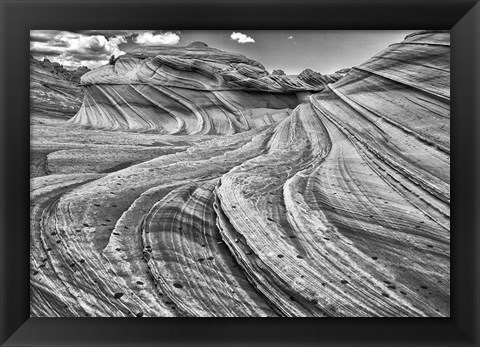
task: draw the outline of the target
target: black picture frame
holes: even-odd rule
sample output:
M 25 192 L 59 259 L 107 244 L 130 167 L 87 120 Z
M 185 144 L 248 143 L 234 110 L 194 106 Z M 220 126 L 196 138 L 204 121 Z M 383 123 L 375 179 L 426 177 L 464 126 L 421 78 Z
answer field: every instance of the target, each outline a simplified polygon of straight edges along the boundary
M 89 345 L 150 346 L 154 345 L 199 346 L 311 346 L 315 345 L 372 346 L 400 345 L 437 346 L 479 346 L 479 227 L 480 89 L 480 3 L 472 0 L 387 1 L 367 0 L 308 1 L 303 0 L 219 1 L 179 0 L 175 1 L 73 0 L 0 0 L 1 53 L 1 114 L 0 241 L 1 277 L 0 300 L 0 344 L 7 346 L 85 346 Z M 349 318 L 333 319 L 318 318 L 248 319 L 208 318 L 29 318 L 29 29 L 156 29 L 441 29 L 451 29 L 451 108 L 452 112 L 451 201 L 452 230 L 451 253 L 451 318 Z

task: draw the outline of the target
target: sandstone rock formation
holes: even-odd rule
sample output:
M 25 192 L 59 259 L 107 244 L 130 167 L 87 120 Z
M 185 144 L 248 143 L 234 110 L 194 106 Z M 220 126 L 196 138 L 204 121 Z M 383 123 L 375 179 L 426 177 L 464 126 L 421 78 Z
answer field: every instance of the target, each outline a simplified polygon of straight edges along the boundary
M 337 80 L 341 75 L 325 76 L 307 69 L 298 76 L 269 74 L 261 64 L 242 55 L 221 51 L 196 42 L 186 47 L 159 46 L 147 47 L 140 47 L 130 53 L 117 58 L 114 65 L 107 65 L 92 71 L 82 76 L 81 81 L 85 88 L 85 98 L 81 110 L 69 122 L 75 125 L 92 126 L 96 128 L 118 130 L 155 131 L 162 134 L 232 134 L 260 127 L 284 119 L 298 103 L 297 92 L 315 92 L 323 90 L 328 84 Z
M 77 113 L 82 103 L 83 94 L 79 85 L 80 77 L 90 70 L 85 67 L 80 67 L 75 70 L 68 70 L 56 62 L 51 62 L 47 59 L 40 61 L 36 60 L 33 56 L 30 56 L 30 109 L 31 115 L 46 118 L 54 117 L 69 118 Z
M 80 77 L 91 70 L 85 66 L 81 66 L 74 70 L 67 69 L 57 62 L 52 62 L 48 59 L 44 59 L 41 61 L 36 60 L 33 56 L 30 56 L 31 63 L 36 67 L 40 67 L 47 71 L 68 81 L 71 81 L 77 84 L 81 83 L 80 82 Z
M 277 70 L 273 70 L 271 74 L 274 75 L 285 75 L 285 72 L 284 71 L 280 69 L 275 69 Z
M 47 58 L 40 62 L 32 56 L 30 56 L 30 118 L 33 132 L 42 124 L 53 124 L 62 123 L 76 114 L 82 105 L 83 93 L 79 84 L 81 76 L 90 70 L 85 67 L 80 67 L 75 70 L 68 70 L 59 64 L 50 62 Z M 54 145 L 40 145 L 33 136 L 31 144 L 31 160 L 30 169 L 32 177 L 40 176 L 49 173 L 46 163 L 46 156 L 50 153 L 56 150 L 62 149 L 62 146 Z
M 389 47 L 361 65 L 326 77 L 307 69 L 298 76 L 268 74 L 262 65 L 241 55 L 223 52 L 199 43 L 184 47 L 145 47 L 117 59 L 114 66 L 104 66 L 81 76 L 85 91 L 84 103 L 76 116 L 64 124 L 36 124 L 33 128 L 33 146 L 50 151 L 44 163 L 45 173 L 31 180 L 31 316 L 97 316 L 114 317 L 187 316 L 444 317 L 450 315 L 450 143 L 449 32 L 418 32 Z

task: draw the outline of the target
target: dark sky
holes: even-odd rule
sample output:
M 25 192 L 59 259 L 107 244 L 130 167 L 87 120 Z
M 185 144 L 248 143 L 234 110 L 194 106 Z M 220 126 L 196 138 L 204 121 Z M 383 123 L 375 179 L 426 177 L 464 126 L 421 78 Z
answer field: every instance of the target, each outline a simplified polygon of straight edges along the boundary
M 307 68 L 326 74 L 347 67 L 359 65 L 393 43 L 402 41 L 405 36 L 416 30 L 356 31 L 266 31 L 238 30 L 206 31 L 164 31 L 132 30 L 85 30 L 73 32 L 65 31 L 35 30 L 30 32 L 30 46 L 32 55 L 39 59 L 47 58 L 60 63 L 69 69 L 84 65 L 93 68 L 107 63 L 110 55 L 120 55 L 139 45 L 163 44 L 186 45 L 194 41 L 200 41 L 219 49 L 243 54 L 262 63 L 270 73 L 274 69 L 282 69 L 288 74 L 297 74 Z

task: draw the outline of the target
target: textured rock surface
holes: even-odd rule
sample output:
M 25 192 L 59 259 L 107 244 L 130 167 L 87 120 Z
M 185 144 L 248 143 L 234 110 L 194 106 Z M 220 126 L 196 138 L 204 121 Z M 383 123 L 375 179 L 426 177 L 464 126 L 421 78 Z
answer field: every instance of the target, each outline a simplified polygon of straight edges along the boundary
M 80 67 L 76 70 L 71 71 L 66 69 L 58 63 L 52 63 L 47 59 L 40 61 L 36 60 L 34 57 L 30 56 L 30 111 L 32 116 L 36 116 L 41 118 L 46 117 L 48 118 L 52 117 L 69 118 L 77 113 L 82 104 L 83 94 L 79 85 L 81 76 L 90 70 L 85 67 Z
M 32 144 L 48 153 L 40 175 L 32 180 L 31 247 L 31 316 L 350 316 L 413 317 L 450 315 L 450 212 L 449 32 L 419 32 L 389 47 L 361 65 L 326 77 L 307 69 L 298 76 L 268 74 L 260 64 L 239 55 L 219 51 L 198 42 L 186 48 L 149 47 L 119 58 L 114 65 L 93 70 L 82 77 L 86 92 L 81 111 L 67 123 L 34 124 Z
M 149 47 L 140 47 L 126 55 L 120 56 L 113 65 L 108 65 L 94 70 L 82 76 L 81 80 L 85 88 L 85 98 L 82 107 L 76 116 L 70 120 L 71 124 L 114 130 L 118 129 L 144 131 L 152 131 L 169 134 L 232 134 L 264 126 L 285 118 L 298 103 L 296 92 L 322 91 L 328 83 L 338 80 L 342 74 L 325 76 L 307 69 L 298 76 L 291 76 L 274 74 L 270 75 L 261 64 L 242 55 L 220 51 L 197 42 L 186 47 L 159 46 Z
M 79 84 L 80 80 L 80 76 L 89 71 L 89 68 L 81 67 L 73 71 L 65 69 L 59 63 L 52 63 L 47 59 L 40 61 L 36 60 L 33 56 L 30 56 L 30 114 L 32 139 L 31 144 L 31 158 L 30 169 L 32 177 L 41 176 L 53 172 L 48 169 L 47 160 L 47 155 L 52 152 L 64 148 L 65 144 L 52 144 L 39 143 L 38 138 L 44 138 L 36 131 L 42 128 L 46 124 L 60 124 L 75 115 L 79 110 L 82 104 L 83 97 L 83 93 Z M 79 147 L 73 144 L 76 140 L 71 142 L 67 146 Z

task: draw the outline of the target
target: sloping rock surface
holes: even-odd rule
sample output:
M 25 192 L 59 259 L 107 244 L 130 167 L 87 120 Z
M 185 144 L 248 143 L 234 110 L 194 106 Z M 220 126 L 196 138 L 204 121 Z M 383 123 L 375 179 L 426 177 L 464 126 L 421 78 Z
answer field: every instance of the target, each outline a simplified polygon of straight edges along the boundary
M 31 180 L 31 316 L 188 316 L 443 317 L 450 316 L 450 94 L 449 90 L 450 60 L 449 32 L 427 32 L 412 34 L 361 65 L 328 77 L 307 70 L 298 76 L 267 73 L 261 64 L 236 54 L 222 52 L 199 43 L 181 48 L 151 46 L 121 57 L 114 64 L 94 70 L 81 77 L 86 91 L 82 108 L 68 124 L 38 125 L 33 128 L 33 143 L 50 152 L 45 163 L 48 174 Z
M 30 120 L 32 133 L 36 132 L 37 126 L 44 124 L 60 124 L 69 119 L 77 113 L 82 105 L 83 93 L 81 86 L 79 84 L 81 75 L 91 70 L 85 67 L 80 67 L 75 70 L 68 70 L 59 64 L 51 62 L 47 59 L 40 61 L 30 55 Z M 38 146 L 38 141 L 33 137 L 31 143 L 31 158 L 30 169 L 32 177 L 40 176 L 49 173 L 46 162 L 46 156 L 55 148 L 59 149 L 58 146 Z
M 325 76 L 307 69 L 298 76 L 291 76 L 274 74 L 270 75 L 261 64 L 242 55 L 221 51 L 197 42 L 186 47 L 159 46 L 147 47 L 140 47 L 128 54 L 120 56 L 113 65 L 107 65 L 92 71 L 82 76 L 81 81 L 85 88 L 85 98 L 82 107 L 76 116 L 70 120 L 71 124 L 116 130 L 153 131 L 166 134 L 232 134 L 274 123 L 285 118 L 298 103 L 296 92 L 306 92 L 320 91 L 326 88 L 327 84 L 339 79 L 341 74 Z
M 77 113 L 81 106 L 83 97 L 82 89 L 79 85 L 81 76 L 90 70 L 85 67 L 80 67 L 75 70 L 68 70 L 56 62 L 50 62 L 47 58 L 40 62 L 30 55 L 30 112 L 32 117 L 55 117 L 68 119 Z

